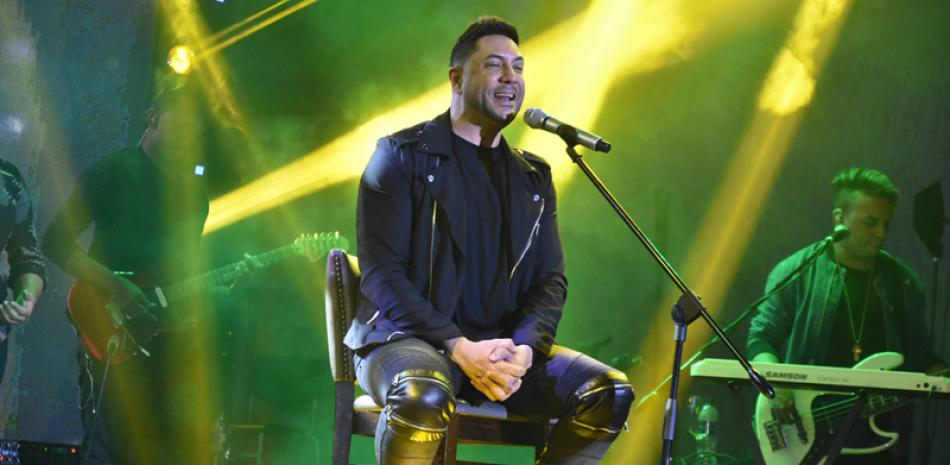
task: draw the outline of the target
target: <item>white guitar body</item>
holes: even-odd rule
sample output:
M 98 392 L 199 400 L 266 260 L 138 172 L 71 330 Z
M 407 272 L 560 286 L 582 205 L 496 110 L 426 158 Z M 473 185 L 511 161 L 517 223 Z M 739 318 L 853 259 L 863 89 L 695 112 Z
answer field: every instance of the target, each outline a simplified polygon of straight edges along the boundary
M 800 424 L 782 424 L 774 420 L 772 416 L 770 400 L 762 395 L 757 398 L 754 421 L 760 451 L 766 465 L 824 465 L 826 458 L 825 454 L 814 449 L 816 439 L 816 425 L 812 412 L 814 400 L 820 396 L 830 396 L 853 397 L 855 393 L 801 389 L 793 391 L 795 408 L 799 412 Z M 899 434 L 881 430 L 875 423 L 875 415 L 869 418 L 869 425 L 873 432 L 883 438 L 882 443 L 873 447 L 863 448 L 842 448 L 841 455 L 863 455 L 875 453 L 885 450 L 897 442 Z M 884 352 L 870 356 L 857 364 L 852 368 L 887 370 L 895 369 L 905 361 L 900 353 Z

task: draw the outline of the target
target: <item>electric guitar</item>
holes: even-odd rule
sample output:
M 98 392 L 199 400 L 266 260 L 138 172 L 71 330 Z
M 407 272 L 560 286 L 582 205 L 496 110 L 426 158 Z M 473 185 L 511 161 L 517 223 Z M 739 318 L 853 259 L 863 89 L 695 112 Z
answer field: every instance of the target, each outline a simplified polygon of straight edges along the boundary
M 299 236 L 293 243 L 249 258 L 254 262 L 250 267 L 246 259 L 175 283 L 166 284 L 141 276 L 123 275 L 139 285 L 152 305 L 147 311 L 131 312 L 115 303 L 106 291 L 85 280 L 79 280 L 70 289 L 68 297 L 68 309 L 71 319 L 88 351 L 95 359 L 111 364 L 119 364 L 139 354 L 148 355 L 147 345 L 158 335 L 165 332 L 179 331 L 192 326 L 194 322 L 194 315 L 181 315 L 174 305 L 212 287 L 230 284 L 253 268 L 268 266 L 285 259 L 302 255 L 316 261 L 333 248 L 347 249 L 349 241 L 337 233 L 319 233 Z
M 782 423 L 774 419 L 769 399 L 760 394 L 757 400 L 754 421 L 759 448 L 766 465 L 823 465 L 826 459 L 827 449 L 859 396 L 854 392 L 826 391 L 806 389 L 793 389 L 795 408 L 799 414 L 792 424 Z M 882 430 L 876 423 L 876 416 L 909 403 L 914 400 L 889 394 L 874 394 L 868 396 L 867 402 L 852 425 L 852 429 L 869 427 L 880 439 L 874 444 L 859 448 L 842 447 L 841 455 L 865 455 L 881 452 L 893 446 L 899 438 L 899 433 Z M 903 364 L 903 356 L 892 351 L 872 355 L 855 365 L 853 369 L 878 370 L 891 370 Z

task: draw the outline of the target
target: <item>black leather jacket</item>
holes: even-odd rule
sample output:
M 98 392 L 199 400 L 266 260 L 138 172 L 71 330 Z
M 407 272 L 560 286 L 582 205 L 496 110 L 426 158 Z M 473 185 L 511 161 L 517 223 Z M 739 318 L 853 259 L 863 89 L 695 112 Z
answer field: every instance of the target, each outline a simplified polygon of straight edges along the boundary
M 440 348 L 444 340 L 464 335 L 452 320 L 460 299 L 466 248 L 466 201 L 457 160 L 452 148 L 452 134 L 449 116 L 448 111 L 436 118 L 380 139 L 360 182 L 357 216 L 357 229 L 363 301 L 344 342 L 354 351 L 406 337 L 418 337 Z M 509 275 L 513 311 L 508 327 L 498 328 L 498 337 L 510 337 L 518 344 L 527 344 L 546 354 L 552 345 L 566 296 L 567 284 L 564 274 L 563 256 L 556 220 L 556 198 L 549 165 L 539 157 L 519 150 L 511 150 L 502 138 L 502 149 L 515 160 L 508 174 L 510 205 L 510 236 L 513 259 Z

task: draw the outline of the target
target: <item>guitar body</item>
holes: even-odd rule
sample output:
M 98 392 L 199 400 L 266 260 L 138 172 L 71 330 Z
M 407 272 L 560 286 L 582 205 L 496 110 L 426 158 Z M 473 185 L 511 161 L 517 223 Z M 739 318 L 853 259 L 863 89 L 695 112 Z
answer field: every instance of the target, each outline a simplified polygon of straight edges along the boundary
M 91 355 L 96 359 L 102 361 L 108 360 L 112 364 L 119 364 L 134 356 L 140 351 L 140 347 L 147 344 L 161 332 L 160 325 L 155 321 L 139 318 L 129 318 L 117 304 L 113 303 L 109 295 L 99 287 L 86 281 L 79 280 L 71 288 L 68 295 L 68 309 L 70 317 L 78 332 L 83 343 Z M 114 346 L 114 353 L 109 357 L 110 341 Z
M 761 395 L 757 398 L 754 422 L 760 450 L 765 463 L 769 465 L 823 465 L 826 458 L 826 450 L 836 433 L 835 426 L 826 416 L 813 414 L 835 403 L 842 404 L 844 408 L 835 408 L 836 412 L 835 419 L 842 419 L 852 404 L 856 393 L 799 389 L 793 391 L 795 408 L 799 413 L 799 423 L 783 424 L 773 418 L 769 399 Z M 880 444 L 863 448 L 843 448 L 840 455 L 862 455 L 880 452 L 892 446 L 898 440 L 898 434 L 881 430 L 875 423 L 875 417 L 871 416 L 866 426 L 858 417 L 851 428 L 870 427 L 881 439 Z M 903 356 L 892 351 L 873 355 L 858 363 L 854 368 L 891 370 L 903 364 Z

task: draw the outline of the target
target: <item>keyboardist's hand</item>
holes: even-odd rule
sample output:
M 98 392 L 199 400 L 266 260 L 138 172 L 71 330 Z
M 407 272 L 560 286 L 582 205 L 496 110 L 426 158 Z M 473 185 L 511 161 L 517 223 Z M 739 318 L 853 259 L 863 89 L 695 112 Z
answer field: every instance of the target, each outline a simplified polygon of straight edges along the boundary
M 792 424 L 797 422 L 799 416 L 795 407 L 793 390 L 781 389 L 775 388 L 775 398 L 770 400 L 771 406 L 771 411 L 773 420 L 786 424 Z

